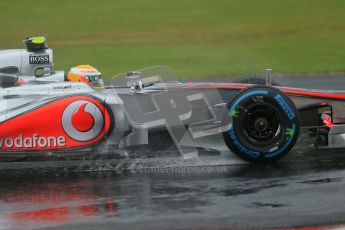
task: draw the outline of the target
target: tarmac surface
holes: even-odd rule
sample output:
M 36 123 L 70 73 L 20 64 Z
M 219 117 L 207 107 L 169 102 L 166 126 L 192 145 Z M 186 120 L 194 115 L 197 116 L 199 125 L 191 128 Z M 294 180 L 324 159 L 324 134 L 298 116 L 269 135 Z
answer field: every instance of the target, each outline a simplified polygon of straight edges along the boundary
M 64 229 L 222 229 L 273 228 L 345 224 L 345 151 L 316 151 L 307 135 L 302 133 L 295 148 L 280 163 L 269 165 L 252 165 L 237 158 L 229 152 L 219 136 L 197 140 L 204 148 L 196 159 L 182 159 L 175 149 L 153 153 L 143 148 L 128 149 L 120 152 L 118 157 L 107 160 L 84 160 L 33 162 L 8 162 L 0 163 L 0 229 L 37 228 Z M 306 77 L 276 78 L 283 86 L 334 89 L 345 89 L 345 76 L 343 77 Z M 218 151 L 207 149 L 212 147 Z

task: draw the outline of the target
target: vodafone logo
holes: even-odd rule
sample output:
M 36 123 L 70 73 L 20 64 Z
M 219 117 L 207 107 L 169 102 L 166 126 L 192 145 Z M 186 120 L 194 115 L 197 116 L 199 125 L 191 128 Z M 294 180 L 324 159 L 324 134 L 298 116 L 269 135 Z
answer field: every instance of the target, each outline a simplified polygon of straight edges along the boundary
M 62 115 L 62 126 L 67 135 L 73 139 L 77 141 L 89 141 L 95 138 L 102 132 L 104 125 L 104 117 L 101 111 L 98 106 L 91 102 L 86 100 L 79 100 L 74 102 L 73 102 L 66 107 Z

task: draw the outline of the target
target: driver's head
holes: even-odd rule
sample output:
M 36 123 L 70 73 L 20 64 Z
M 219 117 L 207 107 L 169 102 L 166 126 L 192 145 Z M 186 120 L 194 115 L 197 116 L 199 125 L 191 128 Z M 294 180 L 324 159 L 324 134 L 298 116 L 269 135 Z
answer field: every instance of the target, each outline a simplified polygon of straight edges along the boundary
M 97 89 L 104 89 L 104 83 L 102 77 L 102 75 L 97 69 L 90 65 L 79 65 L 72 68 L 71 68 L 67 75 L 67 81 L 78 82 L 84 82 Z

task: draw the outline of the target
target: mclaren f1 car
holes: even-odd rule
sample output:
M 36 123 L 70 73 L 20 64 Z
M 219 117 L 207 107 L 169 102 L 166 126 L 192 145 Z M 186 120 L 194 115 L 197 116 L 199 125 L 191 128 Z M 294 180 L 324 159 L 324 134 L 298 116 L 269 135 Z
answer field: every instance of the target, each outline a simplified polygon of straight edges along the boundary
M 178 148 L 183 156 L 190 157 L 197 154 L 193 139 L 201 137 L 222 134 L 225 143 L 232 152 L 244 160 L 256 163 L 264 163 L 276 161 L 284 156 L 293 148 L 299 135 L 300 129 L 307 129 L 315 138 L 315 147 L 320 148 L 345 148 L 345 91 L 316 90 L 282 87 L 271 80 L 270 73 L 266 78 L 246 78 L 234 83 L 206 82 L 177 82 L 172 71 L 169 67 L 160 66 L 133 71 L 113 77 L 110 85 L 102 90 L 96 90 L 86 83 L 66 81 L 63 71 L 53 72 L 53 51 L 47 47 L 44 38 L 29 38 L 25 41 L 26 49 L 6 50 L 0 51 L 0 155 L 7 159 L 12 156 L 45 155 L 97 152 L 100 148 L 118 149 L 130 146 L 158 144 L 150 137 L 158 133 L 169 133 L 170 139 Z

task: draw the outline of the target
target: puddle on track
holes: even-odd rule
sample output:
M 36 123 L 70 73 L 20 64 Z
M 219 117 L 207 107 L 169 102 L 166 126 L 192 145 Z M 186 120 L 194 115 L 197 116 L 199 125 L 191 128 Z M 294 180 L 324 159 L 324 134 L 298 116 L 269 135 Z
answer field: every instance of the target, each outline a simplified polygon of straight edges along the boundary
M 301 138 L 296 146 L 289 155 L 277 164 L 265 165 L 255 165 L 242 161 L 231 154 L 218 139 L 203 142 L 203 147 L 207 148 L 216 145 L 219 151 L 203 151 L 197 159 L 182 159 L 176 151 L 149 153 L 143 148 L 125 151 L 114 157 L 103 159 L 86 160 L 23 162 L 1 162 L 0 178 L 2 182 L 0 189 L 0 225 L 4 228 L 27 228 L 90 229 L 179 229 L 202 228 L 207 229 L 220 228 L 285 227 L 324 223 L 329 224 L 342 222 L 345 215 L 343 208 L 345 197 L 343 192 L 345 185 L 345 152 L 316 152 L 308 139 Z

